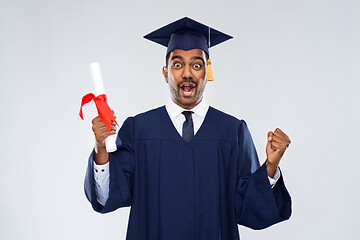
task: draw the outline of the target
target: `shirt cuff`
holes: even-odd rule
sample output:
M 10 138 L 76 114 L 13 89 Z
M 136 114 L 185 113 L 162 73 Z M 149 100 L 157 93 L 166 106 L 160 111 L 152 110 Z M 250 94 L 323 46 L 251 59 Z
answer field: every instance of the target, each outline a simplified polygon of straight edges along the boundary
M 104 206 L 109 196 L 109 181 L 110 177 L 109 168 L 109 162 L 106 162 L 108 163 L 101 165 L 97 165 L 94 161 L 94 171 L 95 187 L 95 191 L 97 196 L 97 200 L 100 204 Z
M 281 175 L 281 173 L 278 167 L 276 172 L 277 173 L 275 173 L 273 178 L 272 178 L 268 176 L 269 181 L 271 186 L 271 188 L 273 188 L 279 179 Z

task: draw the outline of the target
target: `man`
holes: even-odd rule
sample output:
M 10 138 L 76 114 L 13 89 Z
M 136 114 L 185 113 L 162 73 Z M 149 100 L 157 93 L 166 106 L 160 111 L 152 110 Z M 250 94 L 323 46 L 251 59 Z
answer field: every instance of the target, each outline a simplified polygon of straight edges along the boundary
M 167 240 L 230 240 L 239 239 L 237 223 L 255 229 L 261 229 L 289 218 L 291 213 L 291 201 L 278 168 L 279 162 L 290 142 L 286 134 L 279 129 L 268 133 L 267 161 L 260 167 L 256 151 L 246 123 L 211 107 L 203 100 L 203 92 L 207 82 L 209 63 L 209 42 L 215 45 L 232 37 L 187 18 L 183 18 L 144 37 L 167 46 L 166 65 L 163 69 L 163 74 L 171 92 L 171 99 L 166 105 L 127 119 L 119 131 L 117 139 L 118 151 L 108 154 L 103 140 L 110 134 L 115 134 L 115 124 L 110 133 L 98 117 L 93 120 L 93 129 L 97 143 L 96 149 L 90 156 L 85 182 L 85 190 L 87 197 L 96 211 L 104 213 L 126 206 L 131 206 L 127 235 L 128 240 L 162 239 Z

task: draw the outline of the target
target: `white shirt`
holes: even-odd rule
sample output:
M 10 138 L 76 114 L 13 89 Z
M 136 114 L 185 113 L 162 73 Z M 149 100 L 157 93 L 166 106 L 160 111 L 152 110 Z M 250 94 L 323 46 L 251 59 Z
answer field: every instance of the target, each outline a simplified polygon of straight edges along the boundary
M 190 111 L 187 109 L 185 109 L 175 104 L 170 98 L 165 106 L 165 107 L 171 119 L 173 124 L 180 135 L 182 136 L 182 130 L 183 124 L 186 120 L 184 115 L 181 113 L 184 111 Z M 209 108 L 209 105 L 205 102 L 204 98 L 199 104 L 192 109 L 190 110 L 193 112 L 192 117 L 194 128 L 194 134 L 195 136 L 197 132 L 201 126 L 204 120 L 206 115 Z
M 97 165 L 94 161 L 94 167 L 95 189 L 97 197 L 97 201 L 104 206 L 108 198 L 109 194 L 109 162 L 103 165 Z M 188 111 L 188 109 L 184 109 L 176 104 L 170 99 L 165 106 L 165 107 L 170 118 L 174 126 L 180 135 L 182 136 L 182 128 L 185 121 L 185 116 L 181 113 L 184 111 Z M 193 112 L 192 116 L 194 127 L 194 136 L 201 126 L 205 118 L 207 112 L 210 106 L 203 99 L 200 103 L 191 110 Z M 280 172 L 278 168 L 273 178 L 268 177 L 270 182 L 271 187 L 275 187 L 274 186 L 280 177 Z

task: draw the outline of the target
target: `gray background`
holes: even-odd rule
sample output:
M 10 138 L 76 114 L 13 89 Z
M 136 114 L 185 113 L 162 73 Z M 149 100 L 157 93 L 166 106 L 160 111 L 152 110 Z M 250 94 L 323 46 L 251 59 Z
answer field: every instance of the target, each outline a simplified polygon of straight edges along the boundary
M 360 142 L 359 117 L 360 9 L 360 1 L 325 1 L 315 0 L 293 1 L 286 0 L 220 1 L 94 1 L 0 0 L 0 128 L 1 133 L 0 216 L 0 239 L 125 239 L 129 207 L 104 215 L 94 213 L 86 199 L 83 190 L 83 182 L 88 156 L 94 143 L 90 123 L 95 113 L 93 104 L 84 107 L 85 121 L 79 120 L 78 114 L 81 96 L 93 90 L 88 72 L 88 64 L 93 61 L 100 61 L 110 105 L 116 112 L 120 123 L 128 116 L 162 105 L 167 101 L 169 90 L 161 74 L 166 49 L 141 37 L 161 26 L 183 17 L 188 16 L 231 35 L 235 38 L 211 50 L 215 81 L 208 83 L 205 93 L 208 104 L 247 121 L 262 163 L 265 159 L 266 133 L 280 126 L 294 141 L 282 160 L 281 165 L 287 186 L 293 198 L 293 214 L 290 220 L 258 232 L 239 226 L 242 239 L 356 239 L 359 235 L 360 200 L 358 175 L 359 159 L 357 152 Z

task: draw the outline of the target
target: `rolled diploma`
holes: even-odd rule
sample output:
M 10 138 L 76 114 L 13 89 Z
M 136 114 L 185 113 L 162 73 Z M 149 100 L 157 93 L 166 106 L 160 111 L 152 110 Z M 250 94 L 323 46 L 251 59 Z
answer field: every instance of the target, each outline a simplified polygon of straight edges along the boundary
M 102 78 L 102 75 L 100 70 L 100 66 L 98 62 L 94 62 L 90 64 L 89 63 L 89 68 L 91 77 L 93 82 L 93 84 L 95 91 L 95 95 L 97 96 L 103 94 L 105 94 L 104 86 Z M 116 143 L 116 134 L 108 136 L 105 140 L 105 143 L 107 152 L 113 152 L 117 150 Z

